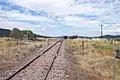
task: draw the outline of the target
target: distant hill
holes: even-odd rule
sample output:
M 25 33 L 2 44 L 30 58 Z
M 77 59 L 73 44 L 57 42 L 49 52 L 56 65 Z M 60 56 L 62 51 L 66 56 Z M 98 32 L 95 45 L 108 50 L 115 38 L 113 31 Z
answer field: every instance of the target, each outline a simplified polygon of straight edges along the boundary
M 106 35 L 104 36 L 102 37 L 104 38 L 120 38 L 120 35 Z
M 10 35 L 11 30 L 8 29 L 4 29 L 0 28 L 0 37 L 9 37 L 9 33 Z
M 120 35 L 105 35 L 103 36 L 102 37 L 103 38 L 120 38 Z M 93 37 L 81 36 L 77 36 L 80 38 L 102 38 L 100 37 L 102 36 Z
M 35 34 L 37 38 L 38 37 L 49 38 L 49 36 L 45 36 L 37 34 Z
M 67 37 L 72 39 L 73 37 L 73 39 L 76 38 L 89 38 L 87 39 L 96 38 L 102 38 L 99 36 L 93 37 L 81 36 L 76 36 L 72 35 L 74 36 L 67 36 Z M 120 35 L 105 35 L 103 36 L 101 37 L 103 38 L 120 38 Z M 59 36 L 61 37 L 55 37 L 58 38 L 64 38 L 64 36 Z

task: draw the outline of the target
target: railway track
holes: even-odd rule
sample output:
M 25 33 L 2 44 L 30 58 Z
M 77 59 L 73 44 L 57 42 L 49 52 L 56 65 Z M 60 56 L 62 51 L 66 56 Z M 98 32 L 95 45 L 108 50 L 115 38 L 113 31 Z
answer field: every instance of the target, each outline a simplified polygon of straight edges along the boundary
M 52 49 L 53 49 L 52 51 L 54 51 L 54 50 L 53 46 L 54 47 L 58 46 L 58 47 L 57 51 L 55 52 L 53 52 L 55 53 L 50 55 L 54 56 L 53 55 L 55 56 L 50 59 L 51 61 L 49 67 L 48 66 L 47 71 L 43 72 L 46 74 L 41 78 L 43 79 L 37 79 L 40 80 L 46 80 L 48 76 L 48 74 L 49 74 L 52 67 L 56 58 L 57 58 L 59 51 L 63 42 L 63 40 L 60 40 L 58 41 L 50 47 L 47 49 L 42 53 L 44 55 L 40 56 L 42 55 L 39 55 L 33 59 L 28 63 L 20 69 L 6 79 L 5 80 L 16 80 L 16 77 L 15 79 L 13 78 L 17 76 L 15 75 L 18 75 L 22 72 L 24 71 L 25 72 L 24 70 L 27 68 L 30 68 L 28 67 L 41 57 L 45 55 L 47 56 L 47 53 Z M 58 44 L 59 44 L 60 45 L 58 45 Z M 51 52 L 50 51 L 50 53 L 51 53 Z M 44 59 L 44 58 L 43 57 L 43 59 Z M 44 67 L 43 66 L 43 68 L 44 68 Z M 27 78 L 27 80 L 28 80 L 28 79 Z

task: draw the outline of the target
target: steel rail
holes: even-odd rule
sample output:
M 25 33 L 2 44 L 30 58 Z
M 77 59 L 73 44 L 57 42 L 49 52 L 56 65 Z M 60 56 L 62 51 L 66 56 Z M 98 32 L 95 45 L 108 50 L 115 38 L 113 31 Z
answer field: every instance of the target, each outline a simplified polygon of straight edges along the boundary
M 48 70 L 46 75 L 45 76 L 44 80 L 46 80 L 51 70 L 56 58 L 57 58 L 59 52 L 62 44 L 63 42 L 63 40 L 62 40 L 60 45 L 54 58 L 53 59 L 53 60 Z
M 37 59 L 42 55 L 39 55 L 33 59 L 21 68 L 10 76 L 5 80 L 10 80 L 11 79 L 20 72 L 26 68 Z M 42 52 L 42 54 L 44 54 L 48 51 L 58 43 L 62 41 L 60 40 L 58 41 L 51 46 L 49 48 Z

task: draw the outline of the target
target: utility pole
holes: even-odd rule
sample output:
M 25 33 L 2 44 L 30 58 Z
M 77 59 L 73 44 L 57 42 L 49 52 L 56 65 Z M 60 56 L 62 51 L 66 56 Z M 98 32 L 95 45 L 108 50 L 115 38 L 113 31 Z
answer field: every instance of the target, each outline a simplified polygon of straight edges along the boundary
M 100 27 L 101 25 L 101 39 L 103 36 L 103 25 L 101 23 Z

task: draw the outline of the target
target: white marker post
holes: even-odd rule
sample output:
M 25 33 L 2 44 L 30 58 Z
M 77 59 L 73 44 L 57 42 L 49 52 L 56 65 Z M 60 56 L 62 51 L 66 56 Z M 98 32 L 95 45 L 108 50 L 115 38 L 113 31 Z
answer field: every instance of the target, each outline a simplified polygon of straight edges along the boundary
M 46 38 L 46 45 L 48 45 L 48 38 Z

